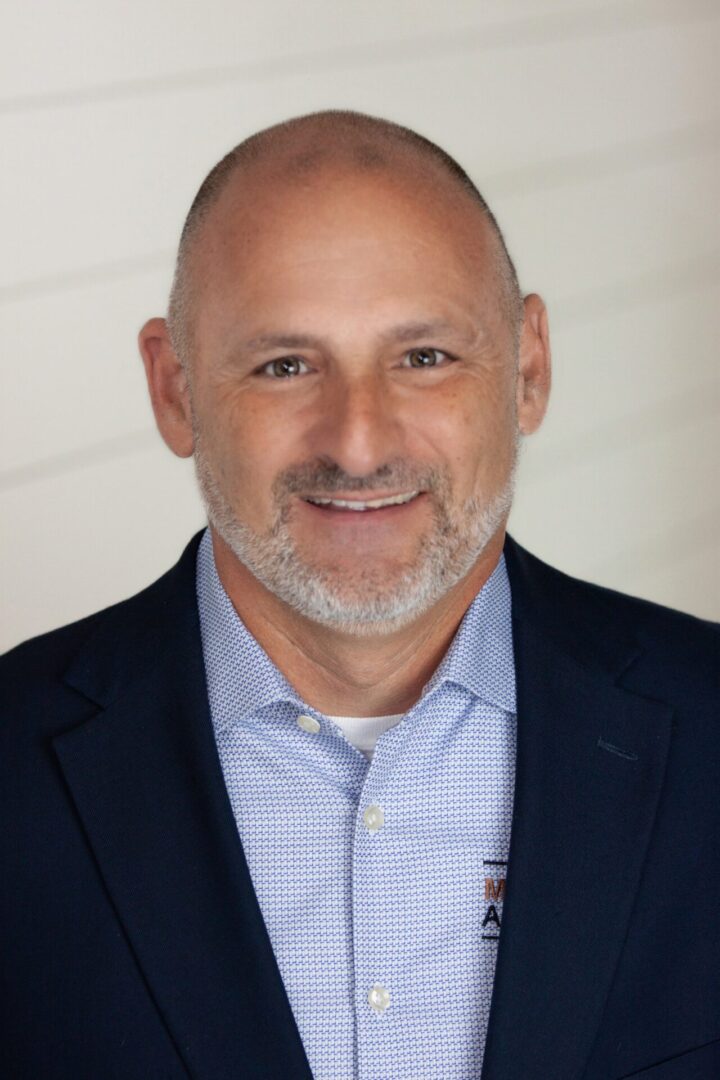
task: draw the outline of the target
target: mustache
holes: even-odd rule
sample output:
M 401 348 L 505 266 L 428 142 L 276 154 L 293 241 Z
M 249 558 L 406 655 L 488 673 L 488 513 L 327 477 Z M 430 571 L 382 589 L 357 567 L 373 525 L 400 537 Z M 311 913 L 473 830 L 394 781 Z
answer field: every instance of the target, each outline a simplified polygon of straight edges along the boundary
M 405 492 L 409 491 L 428 492 L 443 488 L 448 483 L 436 473 L 419 475 L 417 470 L 401 469 L 381 469 L 372 476 L 360 477 L 349 475 L 337 469 L 319 472 L 316 468 L 302 468 L 280 473 L 273 486 L 276 497 L 281 498 L 286 495 L 304 495 L 309 494 L 331 497 L 339 493 L 360 495 L 369 494 L 374 495 L 378 492 Z

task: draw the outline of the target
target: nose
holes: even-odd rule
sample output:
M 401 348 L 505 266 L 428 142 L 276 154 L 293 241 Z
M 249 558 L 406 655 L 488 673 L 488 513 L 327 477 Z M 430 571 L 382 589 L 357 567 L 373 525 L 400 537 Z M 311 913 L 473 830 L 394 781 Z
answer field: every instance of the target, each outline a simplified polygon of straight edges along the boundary
M 319 405 L 320 413 L 312 435 L 313 449 L 318 456 L 331 459 L 342 471 L 351 476 L 373 475 L 388 461 L 402 455 L 402 439 L 404 424 L 402 405 L 382 373 L 365 373 L 337 378 Z

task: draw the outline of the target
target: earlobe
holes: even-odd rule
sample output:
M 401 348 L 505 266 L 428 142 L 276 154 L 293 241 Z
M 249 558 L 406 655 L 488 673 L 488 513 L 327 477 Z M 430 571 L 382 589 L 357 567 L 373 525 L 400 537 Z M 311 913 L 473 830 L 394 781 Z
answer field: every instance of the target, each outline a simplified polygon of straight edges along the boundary
M 188 379 L 182 364 L 176 355 L 169 337 L 165 320 L 161 318 L 151 318 L 141 329 L 138 336 L 138 343 L 145 370 L 149 393 L 158 429 L 164 441 L 177 456 L 188 457 L 192 455 L 194 446 Z
M 547 310 L 543 301 L 537 294 L 530 294 L 524 300 L 525 314 L 520 340 L 517 382 L 517 414 L 519 431 L 525 435 L 531 434 L 539 428 L 547 408 L 551 382 L 551 356 Z

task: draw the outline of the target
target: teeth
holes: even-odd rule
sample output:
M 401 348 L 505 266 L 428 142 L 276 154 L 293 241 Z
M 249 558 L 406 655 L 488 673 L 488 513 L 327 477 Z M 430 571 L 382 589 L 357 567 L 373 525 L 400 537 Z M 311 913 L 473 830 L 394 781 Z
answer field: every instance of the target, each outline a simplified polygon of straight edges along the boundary
M 306 499 L 312 503 L 318 505 L 326 506 L 330 505 L 359 511 L 406 503 L 410 501 L 420 493 L 416 491 L 394 497 L 383 499 L 379 499 L 366 502 L 342 500 L 338 499 Z

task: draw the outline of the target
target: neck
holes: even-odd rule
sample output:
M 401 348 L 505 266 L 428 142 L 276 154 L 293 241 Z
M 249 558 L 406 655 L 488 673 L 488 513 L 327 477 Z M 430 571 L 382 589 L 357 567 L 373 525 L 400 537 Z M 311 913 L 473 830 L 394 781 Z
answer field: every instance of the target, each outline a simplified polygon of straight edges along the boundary
M 307 619 L 276 597 L 241 563 L 215 530 L 211 529 L 215 562 L 221 582 L 242 622 L 305 702 L 325 715 L 374 716 L 405 713 L 420 698 L 422 691 L 444 656 L 467 609 L 490 576 L 501 557 L 505 528 L 499 529 L 468 574 L 419 619 L 392 633 L 360 637 L 340 632 Z

